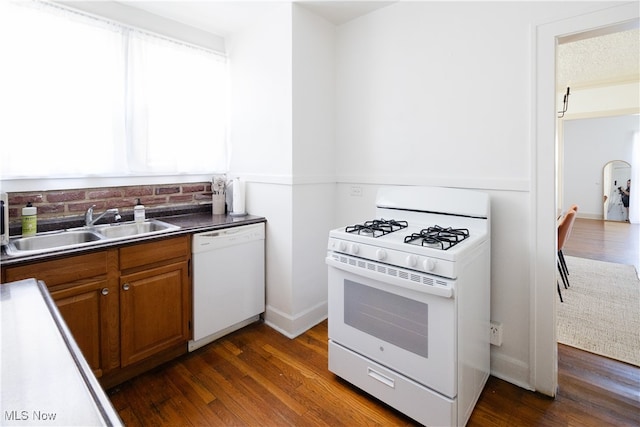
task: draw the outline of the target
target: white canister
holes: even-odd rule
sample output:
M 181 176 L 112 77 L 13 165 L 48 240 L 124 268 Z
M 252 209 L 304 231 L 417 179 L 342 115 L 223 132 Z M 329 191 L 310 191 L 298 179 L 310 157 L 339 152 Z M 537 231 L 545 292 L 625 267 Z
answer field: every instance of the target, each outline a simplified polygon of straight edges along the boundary
M 233 207 L 231 215 L 236 216 L 241 216 L 246 215 L 245 208 L 245 183 L 238 178 L 233 180 Z

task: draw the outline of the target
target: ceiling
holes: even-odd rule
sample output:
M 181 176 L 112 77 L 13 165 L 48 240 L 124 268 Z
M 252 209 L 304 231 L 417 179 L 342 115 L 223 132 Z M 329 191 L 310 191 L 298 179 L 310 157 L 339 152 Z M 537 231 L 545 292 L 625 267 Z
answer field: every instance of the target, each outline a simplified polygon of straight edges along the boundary
M 604 35 L 579 39 L 558 45 L 557 54 L 557 88 L 563 88 L 569 86 L 580 86 L 623 81 L 640 80 L 640 31 L 637 27 Z
M 560 41 L 558 48 L 557 75 L 557 87 L 579 86 L 640 78 L 640 37 L 638 20 L 622 24 L 622 25 L 569 36 Z M 224 37 L 251 25 L 263 17 L 267 13 L 285 2 L 280 1 L 210 0 L 178 1 L 152 0 L 130 0 L 118 2 Z M 332 1 L 299 0 L 295 2 L 337 26 L 371 12 L 397 2 L 394 1 Z
M 250 25 L 258 20 L 271 10 L 286 2 L 280 1 L 259 1 L 230 0 L 226 1 L 208 0 L 182 1 L 163 1 L 129 0 L 117 2 L 133 7 L 204 30 L 208 32 L 222 36 L 227 36 Z M 363 15 L 394 3 L 396 1 L 316 1 L 298 0 L 297 3 L 334 24 L 339 25 Z

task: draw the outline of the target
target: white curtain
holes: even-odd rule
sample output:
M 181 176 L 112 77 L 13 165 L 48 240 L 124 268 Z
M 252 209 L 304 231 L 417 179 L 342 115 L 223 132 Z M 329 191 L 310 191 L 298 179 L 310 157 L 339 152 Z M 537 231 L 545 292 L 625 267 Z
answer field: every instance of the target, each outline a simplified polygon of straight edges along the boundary
M 59 176 L 110 172 L 119 168 L 114 158 L 114 141 L 118 140 L 115 107 L 123 85 L 113 60 L 120 48 L 120 35 L 115 32 L 82 23 L 68 17 L 56 15 L 6 2 L 0 2 L 0 54 L 3 61 L 0 71 L 0 115 L 2 121 L 0 136 L 2 143 L 2 176 Z
M 639 188 L 640 182 L 640 133 L 635 131 L 633 141 L 631 169 L 631 187 L 629 207 L 629 219 L 631 223 L 640 224 L 640 192 Z
M 224 58 L 211 52 L 47 3 L 0 1 L 0 56 L 4 62 L 0 69 L 0 140 L 2 144 L 0 175 L 3 179 L 53 177 L 114 176 L 199 173 L 227 170 L 226 125 L 226 66 Z
M 168 170 L 183 173 L 194 171 L 226 171 L 226 68 L 215 56 L 166 42 L 139 32 L 131 32 L 128 38 L 128 70 L 132 84 L 127 105 L 133 109 L 132 138 L 136 142 L 131 167 L 142 171 L 161 172 Z

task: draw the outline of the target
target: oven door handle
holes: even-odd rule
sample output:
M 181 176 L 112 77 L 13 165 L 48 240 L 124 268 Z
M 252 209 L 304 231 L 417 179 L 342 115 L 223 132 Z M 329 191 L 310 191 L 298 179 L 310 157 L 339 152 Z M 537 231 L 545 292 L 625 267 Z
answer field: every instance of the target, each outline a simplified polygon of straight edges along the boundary
M 438 296 L 446 298 L 453 298 L 453 289 L 449 287 L 444 287 L 442 288 L 434 286 L 415 283 L 382 273 L 340 262 L 329 256 L 326 260 L 327 265 L 361 276 L 391 284 L 419 292 Z

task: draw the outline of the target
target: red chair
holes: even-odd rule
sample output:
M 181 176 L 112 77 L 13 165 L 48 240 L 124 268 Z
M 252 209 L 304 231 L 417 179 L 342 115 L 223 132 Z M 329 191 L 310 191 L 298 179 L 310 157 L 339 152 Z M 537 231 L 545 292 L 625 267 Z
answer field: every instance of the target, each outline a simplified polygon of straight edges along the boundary
M 568 268 L 563 254 L 562 247 L 559 251 L 559 259 L 565 275 L 568 276 L 569 274 Z M 577 217 L 578 205 L 575 204 L 570 207 L 569 212 L 571 211 L 575 212 L 575 213 Z M 570 228 L 569 228 L 567 236 L 565 238 L 565 243 L 568 239 L 572 229 L 573 223 L 572 223 Z
M 576 214 L 576 210 L 569 210 L 565 216 L 560 221 L 558 225 L 558 239 L 557 247 L 558 255 L 557 264 L 565 289 L 569 288 L 568 272 L 562 265 L 561 259 L 564 260 L 562 252 L 564 245 L 568 239 L 574 223 Z M 560 286 L 557 280 L 557 287 L 561 303 L 563 301 Z

